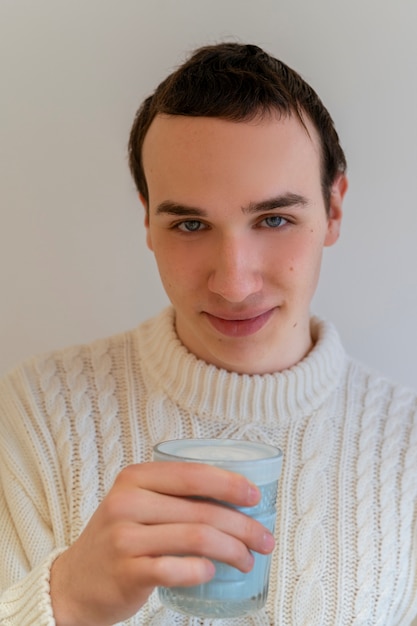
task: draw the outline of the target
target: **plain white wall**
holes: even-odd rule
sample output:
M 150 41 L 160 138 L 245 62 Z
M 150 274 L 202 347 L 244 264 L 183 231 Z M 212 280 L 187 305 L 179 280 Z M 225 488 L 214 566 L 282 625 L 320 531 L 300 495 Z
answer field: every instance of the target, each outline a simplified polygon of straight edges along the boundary
M 196 46 L 230 38 L 259 44 L 297 69 L 316 89 L 332 113 L 348 157 L 350 181 L 342 238 L 336 247 L 326 250 L 322 281 L 312 310 L 336 322 L 349 352 L 398 381 L 416 387 L 417 355 L 416 315 L 417 217 L 415 194 L 417 154 L 417 84 L 415 80 L 417 5 L 413 0 L 314 0 L 212 0 L 205 2 L 191 0 L 2 0 L 0 7 L 0 214 L 0 374 L 30 354 L 107 335 L 134 326 L 166 305 L 152 257 L 145 247 L 142 214 L 127 167 L 126 144 L 131 122 L 140 101 Z

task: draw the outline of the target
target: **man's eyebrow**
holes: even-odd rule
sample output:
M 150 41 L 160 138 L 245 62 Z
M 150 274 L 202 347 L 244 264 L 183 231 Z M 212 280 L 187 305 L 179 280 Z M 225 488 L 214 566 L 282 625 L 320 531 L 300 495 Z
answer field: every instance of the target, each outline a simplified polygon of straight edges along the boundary
M 207 216 L 207 212 L 201 208 L 185 205 L 170 201 L 164 201 L 157 206 L 155 213 L 157 215 L 165 214 L 177 216 L 188 216 L 205 217 Z
M 308 204 L 307 199 L 303 196 L 293 193 L 288 193 L 257 202 L 252 202 L 245 207 L 242 207 L 242 212 L 246 214 L 257 213 L 295 206 L 304 206 Z M 155 214 L 158 215 L 164 214 L 182 217 L 207 217 L 208 213 L 204 209 L 167 200 L 159 204 L 156 208 Z
M 287 193 L 258 202 L 250 203 L 247 207 L 243 207 L 242 209 L 244 213 L 260 213 L 266 211 L 297 206 L 305 206 L 309 203 L 306 197 L 293 193 Z

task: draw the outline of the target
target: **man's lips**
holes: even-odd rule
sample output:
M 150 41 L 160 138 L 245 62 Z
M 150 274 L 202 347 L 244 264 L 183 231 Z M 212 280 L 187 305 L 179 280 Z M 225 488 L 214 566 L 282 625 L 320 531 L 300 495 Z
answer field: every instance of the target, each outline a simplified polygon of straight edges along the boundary
M 207 319 L 216 330 L 222 334 L 231 337 L 242 337 L 252 335 L 258 331 L 268 322 L 274 311 L 274 308 L 268 310 L 258 314 L 243 313 L 239 314 L 227 314 L 227 316 L 219 315 L 214 315 L 205 311 L 204 313 Z

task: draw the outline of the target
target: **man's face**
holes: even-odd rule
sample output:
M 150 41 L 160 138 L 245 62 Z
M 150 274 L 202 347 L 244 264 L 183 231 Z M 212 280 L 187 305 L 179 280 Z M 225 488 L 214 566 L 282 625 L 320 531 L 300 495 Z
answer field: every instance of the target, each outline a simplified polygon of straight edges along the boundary
M 250 122 L 235 123 L 215 118 L 172 116 L 159 115 L 153 122 L 144 141 L 143 160 L 149 192 L 146 221 L 148 247 L 154 252 L 164 287 L 176 311 L 176 330 L 184 345 L 200 359 L 227 370 L 251 374 L 271 373 L 291 367 L 306 355 L 312 345 L 309 327 L 309 307 L 318 281 L 323 247 L 335 243 L 339 234 L 342 198 L 346 188 L 346 179 L 341 175 L 332 188 L 330 212 L 326 214 L 321 185 L 319 142 L 314 128 L 307 122 L 308 133 L 295 116 L 278 119 L 273 116 Z

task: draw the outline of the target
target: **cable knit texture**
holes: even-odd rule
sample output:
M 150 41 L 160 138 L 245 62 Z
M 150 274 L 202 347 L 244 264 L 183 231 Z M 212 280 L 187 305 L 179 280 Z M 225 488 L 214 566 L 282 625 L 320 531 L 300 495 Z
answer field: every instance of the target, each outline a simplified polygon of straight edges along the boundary
M 276 548 L 273 556 L 270 590 L 265 610 L 241 619 L 215 620 L 186 617 L 161 607 L 155 591 L 139 613 L 123 624 L 137 626 L 409 626 L 417 613 L 416 586 L 417 398 L 413 392 L 396 386 L 347 357 L 333 325 L 313 318 L 310 329 L 316 346 L 300 364 L 275 375 L 251 376 L 225 372 L 198 360 L 183 347 L 175 333 L 171 308 L 131 332 L 28 361 L 0 382 L 0 623 L 5 626 L 55 626 L 49 595 L 49 569 L 55 557 L 77 538 L 120 470 L 129 463 L 151 460 L 153 445 L 162 440 L 189 437 L 236 438 L 271 443 L 283 449 L 284 465 L 279 485 Z

